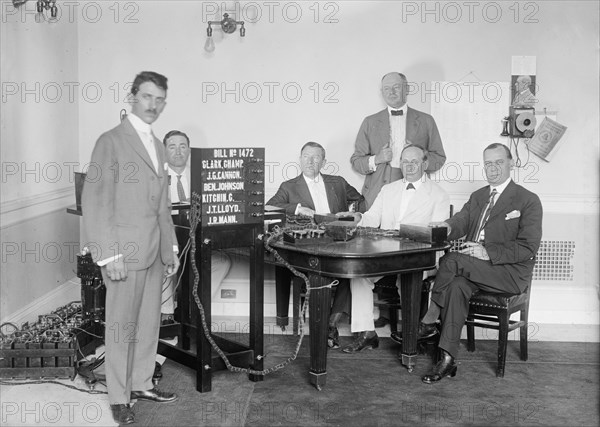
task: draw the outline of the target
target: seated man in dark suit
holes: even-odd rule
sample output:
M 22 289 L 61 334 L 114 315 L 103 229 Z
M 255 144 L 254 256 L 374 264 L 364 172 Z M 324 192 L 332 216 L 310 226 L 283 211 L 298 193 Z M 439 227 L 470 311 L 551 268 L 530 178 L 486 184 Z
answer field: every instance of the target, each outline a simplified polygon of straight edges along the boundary
M 321 214 L 346 212 L 350 203 L 359 202 L 363 199 L 359 192 L 345 181 L 343 177 L 321 174 L 321 169 L 326 164 L 325 150 L 321 145 L 315 142 L 308 142 L 301 148 L 300 165 L 302 174 L 281 184 L 276 194 L 266 204 L 286 209 L 286 214 L 312 216 L 316 213 Z M 337 287 L 329 323 L 330 328 L 328 342 L 329 348 L 339 348 L 339 335 L 337 329 L 337 325 L 343 313 L 349 314 L 349 304 L 350 296 L 348 280 L 341 280 Z M 289 303 L 291 272 L 283 268 L 278 271 L 278 280 L 276 280 L 277 308 L 277 324 L 283 328 L 288 324 L 288 307 Z
M 435 323 L 439 316 L 441 320 L 441 334 L 439 344 L 441 358 L 430 373 L 422 377 L 422 381 L 429 384 L 437 382 L 447 376 L 455 376 L 457 369 L 455 362 L 462 328 L 468 315 L 470 298 L 474 292 L 521 294 L 530 284 L 537 251 L 541 242 L 543 209 L 538 196 L 512 181 L 510 172 L 514 165 L 509 147 L 494 142 L 484 150 L 483 157 L 486 177 L 489 184 L 473 193 L 461 211 L 443 223 L 448 229 L 448 239 L 453 240 L 466 236 L 465 246 L 457 252 L 450 252 L 441 259 L 432 292 L 430 308 L 419 326 L 419 339 L 437 334 Z

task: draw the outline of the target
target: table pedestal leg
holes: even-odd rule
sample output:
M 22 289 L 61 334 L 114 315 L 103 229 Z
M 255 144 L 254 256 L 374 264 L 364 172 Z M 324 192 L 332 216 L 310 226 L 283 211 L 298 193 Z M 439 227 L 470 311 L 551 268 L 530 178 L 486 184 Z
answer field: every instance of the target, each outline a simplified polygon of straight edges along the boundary
M 310 274 L 309 279 L 311 289 L 309 300 L 309 317 L 310 339 L 310 381 L 320 391 L 326 384 L 327 343 L 328 323 L 331 300 L 331 289 L 323 287 L 330 283 L 332 279 Z
M 418 329 L 420 317 L 420 309 L 422 281 L 423 273 L 420 271 L 400 274 L 401 286 L 402 338 L 402 352 L 401 363 L 407 367 L 409 372 L 412 372 L 416 363 L 417 351 L 417 343 Z

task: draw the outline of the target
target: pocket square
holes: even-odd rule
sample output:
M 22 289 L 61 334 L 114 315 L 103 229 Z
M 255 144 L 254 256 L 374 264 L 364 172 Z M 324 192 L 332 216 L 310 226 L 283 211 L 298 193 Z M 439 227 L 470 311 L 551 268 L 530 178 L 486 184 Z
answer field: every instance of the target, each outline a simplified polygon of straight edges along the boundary
M 511 219 L 518 218 L 521 216 L 521 212 L 518 210 L 514 210 L 506 214 L 505 220 L 509 220 Z

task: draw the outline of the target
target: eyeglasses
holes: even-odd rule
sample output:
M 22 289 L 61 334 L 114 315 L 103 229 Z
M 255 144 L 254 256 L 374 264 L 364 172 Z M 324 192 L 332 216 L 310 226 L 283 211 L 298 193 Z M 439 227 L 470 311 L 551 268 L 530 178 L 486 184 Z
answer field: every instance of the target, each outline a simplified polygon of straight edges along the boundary
M 402 85 L 398 84 L 390 87 L 391 86 L 386 86 L 382 88 L 383 92 L 388 93 L 392 92 L 392 91 L 396 92 L 400 92 L 402 89 Z
M 406 160 L 402 160 L 399 162 L 403 165 L 407 165 L 418 166 L 422 164 L 422 161 L 420 160 L 414 160 L 410 161 Z

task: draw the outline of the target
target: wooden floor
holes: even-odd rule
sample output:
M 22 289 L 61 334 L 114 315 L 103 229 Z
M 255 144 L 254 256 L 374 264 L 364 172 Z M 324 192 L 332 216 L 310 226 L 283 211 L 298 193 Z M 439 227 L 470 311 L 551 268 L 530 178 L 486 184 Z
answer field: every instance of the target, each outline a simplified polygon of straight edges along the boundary
M 250 382 L 245 375 L 222 371 L 213 374 L 213 392 L 200 394 L 195 391 L 195 372 L 168 359 L 163 368 L 164 377 L 160 384 L 161 389 L 178 392 L 180 400 L 172 404 L 156 404 L 140 401 L 135 405 L 136 425 L 282 426 L 473 425 L 599 425 L 599 343 L 581 343 L 530 342 L 529 361 L 521 362 L 518 355 L 518 341 L 509 342 L 505 378 L 495 378 L 497 341 L 477 341 L 477 352 L 468 353 L 462 342 L 457 376 L 433 385 L 422 384 L 420 378 L 432 363 L 426 355 L 419 356 L 418 365 L 410 375 L 397 359 L 398 346 L 388 338 L 383 338 L 378 349 L 351 355 L 335 350 L 329 352 L 327 386 L 319 392 L 309 384 L 308 342 L 304 342 L 298 358 L 284 369 L 269 375 L 261 382 Z M 267 336 L 265 340 L 267 368 L 283 361 L 293 350 L 296 340 L 293 336 Z M 342 337 L 342 344 L 349 341 L 351 337 Z
M 213 392 L 200 394 L 195 389 L 195 372 L 168 359 L 163 366 L 163 378 L 159 385 L 161 389 L 179 393 L 179 400 L 168 405 L 139 401 L 134 405 L 137 426 L 380 426 L 413 425 L 455 426 L 470 425 L 527 426 L 540 425 L 597 426 L 599 422 L 600 345 L 596 343 L 570 343 L 530 341 L 529 361 L 520 362 L 517 341 L 509 341 L 505 378 L 495 378 L 497 341 L 478 340 L 476 352 L 470 353 L 461 345 L 457 376 L 433 385 L 422 384 L 420 377 L 431 367 L 431 359 L 419 355 L 417 367 L 410 375 L 397 359 L 398 346 L 388 338 L 382 338 L 378 349 L 351 355 L 335 350 L 329 351 L 327 385 L 320 393 L 309 382 L 308 336 L 304 339 L 298 358 L 283 369 L 267 376 L 260 382 L 250 382 L 246 375 L 223 371 L 213 374 Z M 36 426 L 40 425 L 93 426 L 114 425 L 104 387 L 97 385 L 98 394 L 90 394 L 80 376 L 73 381 L 44 382 L 15 385 L 0 384 L 1 425 Z M 265 335 L 266 367 L 274 366 L 290 356 L 298 340 L 294 335 Z M 350 342 L 351 336 L 342 336 L 342 344 Z

